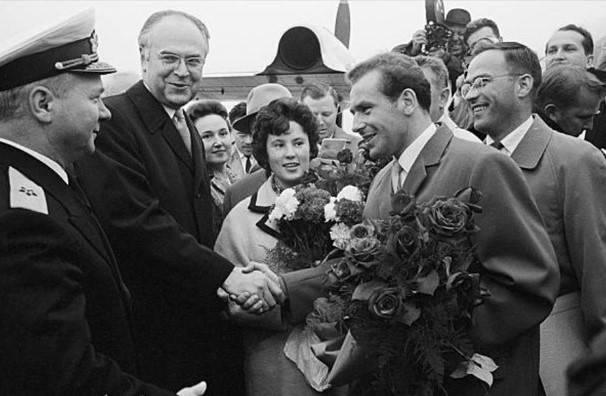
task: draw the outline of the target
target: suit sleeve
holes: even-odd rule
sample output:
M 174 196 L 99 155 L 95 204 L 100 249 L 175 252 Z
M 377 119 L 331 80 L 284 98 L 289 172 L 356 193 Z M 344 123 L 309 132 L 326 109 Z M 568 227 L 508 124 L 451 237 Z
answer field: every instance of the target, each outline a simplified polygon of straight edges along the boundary
M 606 330 L 606 202 L 606 161 L 601 152 L 592 148 L 590 152 L 577 153 L 575 162 L 565 167 L 564 171 L 572 173 L 560 178 L 564 184 L 562 198 L 564 229 L 568 251 L 570 255 L 570 262 L 580 288 L 581 296 L 581 305 L 584 314 L 588 339 Z
M 559 272 L 555 253 L 534 200 L 519 168 L 509 157 L 495 151 L 484 155 L 472 172 L 469 185 L 481 191 L 483 213 L 475 218 L 480 230 L 474 237 L 482 268 L 480 272 L 483 285 L 491 295 L 474 311 L 471 335 L 478 346 L 491 346 L 505 343 L 539 324 L 550 312 L 559 288 Z
M 215 293 L 234 268 L 229 261 L 198 242 L 195 237 L 185 231 L 172 215 L 165 209 L 150 185 L 143 152 L 129 129 L 134 128 L 127 116 L 112 106 L 112 119 L 103 123 L 95 154 L 78 164 L 80 176 L 94 205 L 95 212 L 100 216 L 113 245 L 127 247 L 116 251 L 119 261 L 139 262 L 146 270 L 142 276 L 154 277 L 156 284 L 172 283 L 167 287 L 180 291 L 180 297 L 194 304 L 215 299 Z M 208 218 L 208 227 L 213 222 Z M 183 202 L 185 206 L 191 203 Z
M 91 342 L 91 333 L 85 317 L 86 302 L 82 288 L 82 273 L 74 261 L 73 249 L 77 242 L 60 226 L 49 217 L 32 212 L 20 210 L 0 216 L 0 328 L 0 368 L 3 378 L 0 384 L 0 394 L 102 395 L 107 394 L 124 396 L 144 394 L 162 396 L 175 394 L 143 382 L 123 372 L 112 359 L 97 352 Z

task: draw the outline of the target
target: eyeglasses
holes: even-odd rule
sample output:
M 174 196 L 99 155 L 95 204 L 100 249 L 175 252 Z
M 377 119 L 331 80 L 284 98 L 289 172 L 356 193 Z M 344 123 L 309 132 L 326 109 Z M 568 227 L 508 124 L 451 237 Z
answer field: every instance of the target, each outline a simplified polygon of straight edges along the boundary
M 195 56 L 193 57 L 185 57 L 174 54 L 165 53 L 158 56 L 164 66 L 168 68 L 178 68 L 182 60 L 188 69 L 196 69 L 202 67 L 206 61 L 203 58 Z
M 479 90 L 483 88 L 494 80 L 499 78 L 519 76 L 523 74 L 513 74 L 509 73 L 507 74 L 492 76 L 479 76 L 475 78 L 471 81 L 464 81 L 461 87 L 461 94 L 464 96 L 468 94 L 472 89 Z

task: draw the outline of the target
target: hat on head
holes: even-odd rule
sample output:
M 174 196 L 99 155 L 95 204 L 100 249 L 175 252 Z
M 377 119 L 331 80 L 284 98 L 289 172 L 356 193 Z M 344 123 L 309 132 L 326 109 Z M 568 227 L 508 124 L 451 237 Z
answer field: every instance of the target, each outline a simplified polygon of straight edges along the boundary
M 109 64 L 98 61 L 97 46 L 97 39 L 94 29 L 95 11 L 91 8 L 83 11 L 61 22 L 20 37 L 0 50 L 0 91 L 6 90 L 57 75 L 65 72 L 76 73 L 85 73 L 106 74 L 116 72 L 115 68 Z
M 471 20 L 470 14 L 467 10 L 459 8 L 455 8 L 450 10 L 447 14 L 446 18 L 444 21 L 445 24 L 450 25 L 459 25 L 465 27 Z
M 285 97 L 291 98 L 293 96 L 288 89 L 281 85 L 276 83 L 267 83 L 254 87 L 249 93 L 246 102 L 246 115 L 240 118 L 234 122 L 233 127 L 240 132 L 248 133 L 252 133 L 252 124 L 259 110 L 274 100 Z

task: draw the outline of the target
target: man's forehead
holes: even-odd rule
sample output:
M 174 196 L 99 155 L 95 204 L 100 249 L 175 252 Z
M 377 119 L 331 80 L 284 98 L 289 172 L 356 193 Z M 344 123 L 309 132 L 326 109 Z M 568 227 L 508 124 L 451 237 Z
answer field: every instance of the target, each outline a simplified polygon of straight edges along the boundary
M 564 31 L 556 31 L 548 41 L 547 43 L 547 47 L 554 46 L 562 46 L 568 44 L 573 44 L 583 49 L 582 43 L 584 37 L 579 33 L 575 31 L 568 30 Z
M 481 75 L 494 75 L 501 74 L 507 70 L 504 53 L 500 50 L 487 50 L 475 56 L 471 62 L 468 69 L 467 78 L 469 80 Z
M 334 98 L 329 94 L 326 94 L 325 96 L 315 99 L 310 96 L 306 96 L 303 100 L 304 103 L 310 107 L 336 107 L 334 102 Z
M 197 50 L 205 53 L 208 52 L 208 40 L 194 23 L 185 17 L 178 15 L 171 15 L 165 17 L 156 23 L 150 30 L 150 45 L 159 49 L 164 49 L 170 47 L 188 46 L 197 48 Z

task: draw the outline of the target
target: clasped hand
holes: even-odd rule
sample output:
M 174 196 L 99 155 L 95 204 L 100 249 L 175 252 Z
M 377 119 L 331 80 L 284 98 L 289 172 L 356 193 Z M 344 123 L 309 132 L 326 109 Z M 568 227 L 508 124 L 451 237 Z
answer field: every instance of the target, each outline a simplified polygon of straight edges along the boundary
M 217 291 L 219 297 L 232 300 L 249 313 L 261 314 L 274 308 L 277 303 L 281 304 L 285 301 L 285 296 L 280 284 L 280 280 L 278 276 L 270 270 L 267 265 L 255 262 L 251 262 L 249 266 L 245 267 L 236 267 L 224 282 L 223 287 Z

